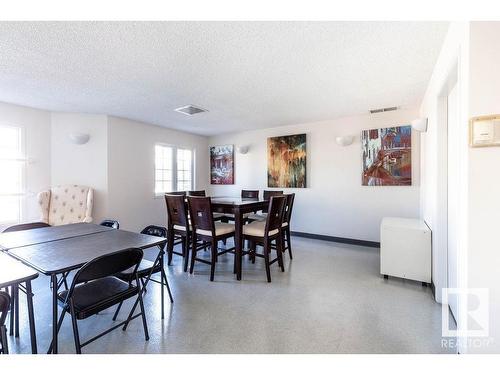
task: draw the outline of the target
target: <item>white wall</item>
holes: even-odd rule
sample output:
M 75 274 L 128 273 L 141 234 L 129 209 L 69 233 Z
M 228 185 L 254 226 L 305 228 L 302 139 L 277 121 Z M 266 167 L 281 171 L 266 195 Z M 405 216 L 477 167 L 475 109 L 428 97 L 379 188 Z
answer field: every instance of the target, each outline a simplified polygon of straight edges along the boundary
M 51 141 L 50 112 L 21 106 L 4 103 L 0 103 L 0 125 L 4 125 L 17 126 L 23 128 L 25 153 L 28 160 L 26 164 L 25 181 L 26 197 L 24 207 L 22 221 L 34 221 L 40 218 L 36 197 L 36 193 L 41 190 L 46 189 L 50 184 L 51 173 L 50 170 L 50 147 Z
M 453 180 L 460 181 L 458 194 L 461 205 L 455 209 L 459 214 L 457 233 L 460 237 L 458 241 L 458 263 L 461 270 L 458 285 L 462 286 L 466 285 L 465 272 L 466 263 L 467 211 L 467 160 L 468 88 L 469 30 L 468 23 L 451 23 L 451 25 L 436 64 L 420 109 L 421 117 L 428 117 L 428 129 L 426 133 L 422 133 L 421 146 L 421 216 L 433 231 L 432 276 L 435 287 L 436 301 L 442 302 L 442 288 L 447 287 L 447 165 L 446 160 L 447 156 L 446 99 L 450 88 L 456 83 L 457 87 L 460 112 L 457 125 L 459 129 L 456 133 L 461 136 L 459 148 L 461 156 L 459 176 L 453 176 Z
M 109 195 L 108 216 L 120 220 L 121 228 L 133 230 L 140 230 L 149 224 L 166 225 L 166 210 L 164 197 L 155 197 L 154 190 L 154 149 L 155 143 L 164 143 L 195 149 L 196 174 L 195 179 L 196 189 L 206 189 L 209 181 L 208 160 L 208 149 L 207 138 L 121 118 L 108 116 L 109 133 L 108 142 L 108 181 Z
M 94 192 L 93 220 L 98 222 L 107 216 L 108 192 L 108 155 L 107 151 L 108 143 L 107 116 L 99 115 L 68 113 L 51 113 L 52 143 L 51 168 L 52 173 L 51 180 L 51 185 L 70 184 L 77 184 L 92 187 Z M 72 144 L 69 139 L 69 135 L 73 132 L 90 134 L 90 139 L 88 143 L 81 145 Z
M 296 231 L 379 242 L 379 223 L 384 216 L 419 217 L 419 134 L 414 132 L 412 136 L 413 186 L 407 187 L 369 187 L 361 185 L 362 161 L 360 138 L 361 130 L 408 124 L 419 115 L 416 110 L 400 110 L 391 112 L 342 118 L 328 121 L 287 126 L 212 137 L 208 139 L 210 145 L 230 144 L 251 146 L 247 155 L 235 154 L 235 185 L 218 186 L 211 185 L 212 195 L 239 196 L 241 190 L 246 188 L 267 189 L 267 137 L 301 133 L 307 133 L 307 189 L 283 189 L 297 194 L 294 207 L 294 218 L 292 222 L 292 230 Z M 356 135 L 355 143 L 343 148 L 335 143 L 335 137 L 341 135 Z
M 489 288 L 490 318 L 490 336 L 493 340 L 490 346 L 477 348 L 473 347 L 469 348 L 469 353 L 480 352 L 500 353 L 500 347 L 500 275 L 500 197 L 499 193 L 500 179 L 500 148 L 496 147 L 486 148 L 469 148 L 469 224 L 468 253 L 468 286 L 472 288 Z M 500 32 L 500 22 L 472 22 L 470 26 L 470 87 L 469 108 L 471 117 L 492 114 L 500 114 L 500 72 L 497 65 L 500 60 L 499 40 Z

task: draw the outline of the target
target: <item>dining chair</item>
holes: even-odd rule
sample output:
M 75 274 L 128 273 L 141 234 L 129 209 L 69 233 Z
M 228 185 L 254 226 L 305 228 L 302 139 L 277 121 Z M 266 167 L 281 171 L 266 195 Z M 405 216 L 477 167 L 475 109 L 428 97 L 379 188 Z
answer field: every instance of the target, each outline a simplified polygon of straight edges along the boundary
M 118 221 L 110 219 L 104 219 L 99 225 L 112 228 L 115 229 L 119 229 L 120 225 Z
M 205 197 L 206 195 L 206 194 L 205 190 L 196 190 L 194 191 L 189 191 L 187 192 L 187 196 L 194 196 Z
M 251 198 L 258 199 L 259 197 L 259 190 L 242 190 L 241 193 L 241 198 Z
M 187 204 L 185 200 L 185 195 L 175 194 L 165 194 L 165 200 L 167 208 L 168 221 L 167 240 L 167 249 L 168 265 L 171 265 L 173 254 L 181 255 L 183 258 L 183 269 L 186 273 L 189 261 L 189 251 L 192 228 L 188 216 Z M 182 253 L 176 252 L 173 247 L 178 244 L 182 244 Z
M 277 261 L 282 271 L 284 272 L 283 257 L 282 258 L 283 246 L 282 229 L 284 210 L 286 199 L 284 196 L 272 196 L 270 200 L 266 221 L 255 221 L 243 226 L 243 239 L 248 240 L 251 245 L 249 253 L 253 263 L 255 262 L 255 257 L 261 257 L 265 259 L 265 265 L 267 278 L 267 282 L 271 282 L 270 265 Z M 276 243 L 277 257 L 271 261 L 270 256 L 273 241 Z M 263 254 L 256 253 L 256 245 L 263 245 Z
M 175 195 L 186 196 L 187 194 L 187 192 L 185 191 L 176 191 L 174 192 L 168 192 L 164 194 L 169 195 Z
M 34 222 L 30 223 L 26 223 L 14 225 L 7 228 L 3 230 L 3 233 L 11 232 L 28 230 L 47 227 L 50 227 L 50 225 L 44 222 Z
M 9 294 L 0 290 L 0 354 L 8 354 L 9 352 L 8 348 L 7 333 L 5 323 L 9 309 L 11 303 Z
M 234 252 L 234 247 L 225 249 L 219 252 L 218 247 L 218 242 L 235 236 L 235 228 L 234 224 L 219 222 L 214 221 L 212 214 L 211 197 L 188 197 L 188 203 L 193 229 L 191 250 L 192 248 L 190 271 L 191 275 L 194 270 L 195 261 L 211 265 L 210 274 L 210 281 L 214 281 L 215 268 L 218 256 L 230 252 Z M 197 251 L 202 248 L 196 245 L 198 240 L 204 241 L 210 243 L 211 254 L 210 261 L 203 259 L 197 257 Z
M 151 275 L 158 273 L 160 274 L 161 281 L 151 278 L 148 280 L 157 283 L 161 285 L 161 306 L 164 306 L 164 293 L 163 288 L 166 286 L 171 303 L 174 302 L 169 284 L 166 276 L 161 267 L 163 263 L 163 256 L 164 250 L 162 249 L 162 253 L 160 256 L 160 263 L 155 265 L 153 262 L 143 258 L 137 270 L 137 274 L 145 293 L 147 292 L 145 285 L 145 280 Z M 152 236 L 167 238 L 167 229 L 164 227 L 153 225 L 149 225 L 143 229 L 140 233 Z M 123 281 L 130 281 L 133 276 L 130 269 L 115 275 Z M 112 319 L 114 321 L 117 317 L 122 305 L 122 302 L 120 302 Z
M 141 315 L 146 342 L 149 337 L 141 289 L 137 271 L 143 256 L 143 250 L 132 248 L 101 256 L 87 263 L 77 271 L 69 289 L 58 293 L 58 304 L 63 308 L 57 326 L 58 333 L 67 313 L 71 316 L 76 353 L 81 355 L 81 349 L 88 344 L 134 319 Z M 96 315 L 100 312 L 131 298 L 137 296 L 141 312 L 133 316 L 129 315 L 126 320 L 97 335 L 81 344 L 78 326 L 78 320 L 83 320 Z M 133 281 L 123 281 L 114 275 L 132 269 Z M 50 350 L 53 348 L 51 343 Z
M 283 221 L 282 227 L 283 237 L 283 251 L 284 253 L 287 249 L 291 260 L 293 259 L 292 255 L 291 242 L 291 223 L 292 213 L 295 195 L 295 193 L 285 195 L 286 199 L 284 216 Z
M 249 215 L 248 218 L 249 221 L 265 221 L 267 216 L 267 208 L 263 209 L 262 209 L 260 213 L 254 213 Z M 263 199 L 267 201 L 269 201 L 272 196 L 283 195 L 283 191 L 271 190 L 264 190 L 263 193 Z

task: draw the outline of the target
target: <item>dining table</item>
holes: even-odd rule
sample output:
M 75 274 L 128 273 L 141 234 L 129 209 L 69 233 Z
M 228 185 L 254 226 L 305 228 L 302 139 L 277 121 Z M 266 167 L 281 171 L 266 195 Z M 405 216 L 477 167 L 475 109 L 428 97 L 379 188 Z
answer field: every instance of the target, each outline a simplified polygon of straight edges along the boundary
M 269 200 L 266 200 L 258 198 L 222 197 L 211 197 L 212 208 L 213 212 L 228 214 L 233 214 L 235 223 L 235 271 L 237 280 L 242 280 L 242 274 L 243 242 L 243 226 L 245 222 L 244 218 L 244 214 L 253 213 L 267 208 L 269 204 Z
M 166 238 L 147 235 L 102 226 L 88 223 L 69 224 L 69 225 L 40 228 L 24 231 L 0 234 L 0 250 L 35 270 L 51 278 L 52 292 L 52 342 L 48 353 L 58 353 L 58 334 L 57 330 L 58 308 L 58 287 L 57 276 L 78 269 L 86 263 L 100 256 L 130 248 L 139 248 L 143 250 L 154 247 L 158 247 L 159 251 L 154 263 L 155 267 L 158 263 L 164 275 L 163 262 L 163 256 L 166 243 Z M 150 278 L 150 273 L 144 282 L 141 292 L 142 293 Z M 164 306 L 161 306 L 162 318 L 164 314 Z

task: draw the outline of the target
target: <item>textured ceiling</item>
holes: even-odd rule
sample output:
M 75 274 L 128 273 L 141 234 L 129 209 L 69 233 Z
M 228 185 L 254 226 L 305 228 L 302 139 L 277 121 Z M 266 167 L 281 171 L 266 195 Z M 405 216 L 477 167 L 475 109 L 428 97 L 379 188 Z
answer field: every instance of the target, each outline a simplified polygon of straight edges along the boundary
M 59 111 L 71 111 L 110 114 L 200 134 L 209 135 L 328 119 L 367 112 L 371 108 L 394 106 L 414 106 L 420 104 L 447 29 L 447 23 L 414 22 L 0 22 L 0 101 Z M 208 109 L 208 113 L 188 117 L 172 110 L 189 103 Z

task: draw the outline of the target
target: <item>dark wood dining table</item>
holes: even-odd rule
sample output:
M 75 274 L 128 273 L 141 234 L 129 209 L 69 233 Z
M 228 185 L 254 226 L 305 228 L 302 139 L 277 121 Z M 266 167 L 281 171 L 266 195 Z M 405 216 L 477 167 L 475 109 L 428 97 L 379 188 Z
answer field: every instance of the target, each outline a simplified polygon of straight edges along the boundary
M 152 236 L 85 223 L 63 226 L 42 228 L 19 232 L 0 234 L 0 245 L 5 253 L 19 260 L 39 272 L 51 277 L 52 291 L 52 345 L 49 353 L 58 353 L 57 323 L 58 315 L 57 284 L 57 276 L 79 268 L 89 261 L 99 256 L 130 248 L 136 248 L 145 249 L 157 246 L 160 250 L 155 260 L 155 264 L 159 263 L 163 273 L 163 252 L 167 240 L 164 238 Z M 17 233 L 14 241 L 10 234 Z M 147 283 L 151 275 L 144 282 L 144 287 Z M 162 306 L 162 318 L 164 307 Z M 8 247 L 14 245 L 18 247 Z M 44 242 L 40 242 L 43 238 Z
M 232 214 L 234 215 L 235 225 L 235 269 L 237 277 L 237 280 L 241 280 L 242 276 L 243 233 L 242 235 L 243 230 L 244 220 L 243 215 L 247 213 L 252 213 L 267 208 L 269 204 L 268 200 L 249 198 L 216 197 L 215 197 L 211 197 L 212 208 L 213 212 Z

